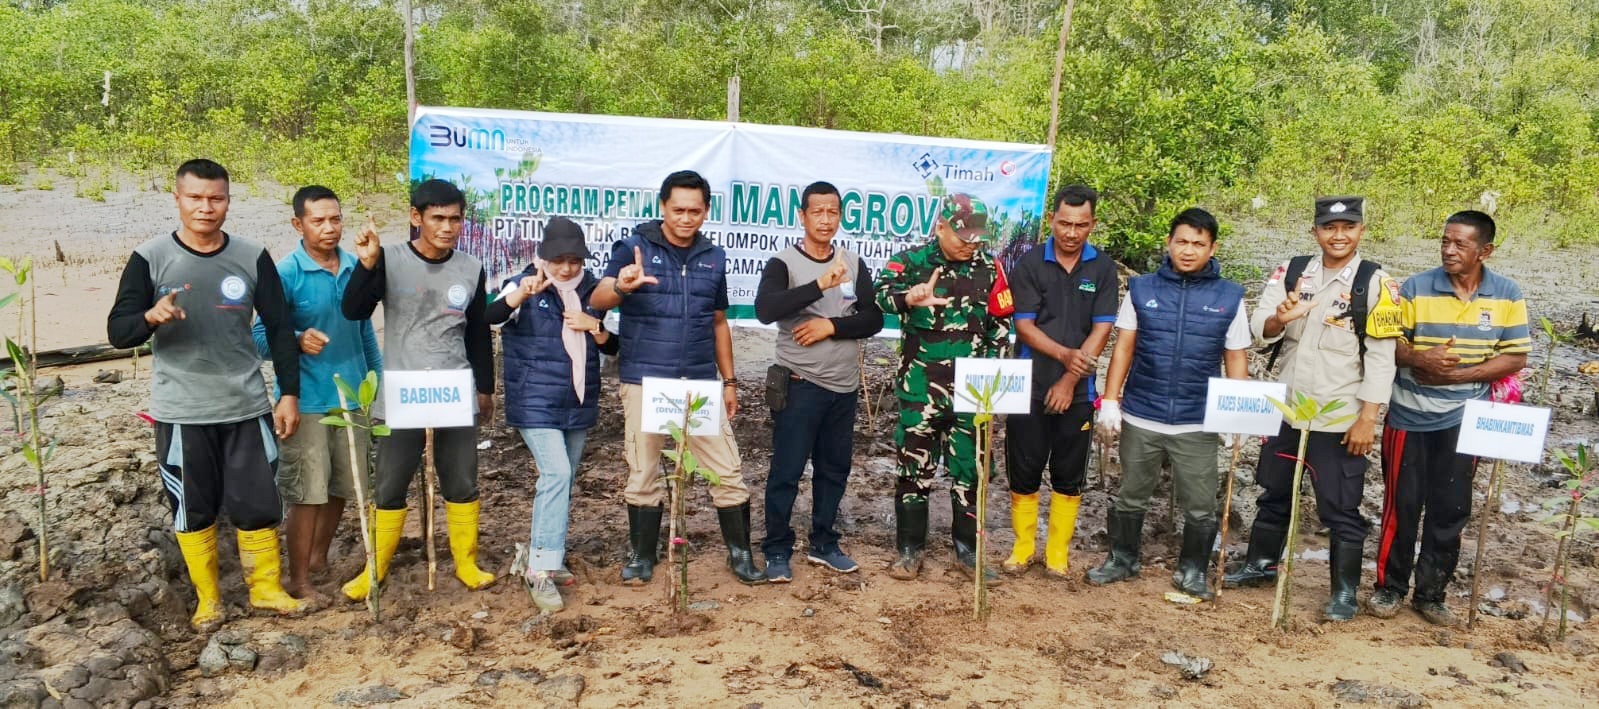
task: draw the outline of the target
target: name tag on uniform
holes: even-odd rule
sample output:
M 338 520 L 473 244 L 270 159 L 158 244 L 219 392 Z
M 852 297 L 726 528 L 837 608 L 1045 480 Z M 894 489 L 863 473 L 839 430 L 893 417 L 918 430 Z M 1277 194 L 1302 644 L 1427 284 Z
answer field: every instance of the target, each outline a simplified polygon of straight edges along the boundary
M 382 381 L 385 422 L 393 429 L 447 428 L 471 426 L 476 412 L 476 393 L 472 371 L 468 369 L 455 370 L 385 370 Z

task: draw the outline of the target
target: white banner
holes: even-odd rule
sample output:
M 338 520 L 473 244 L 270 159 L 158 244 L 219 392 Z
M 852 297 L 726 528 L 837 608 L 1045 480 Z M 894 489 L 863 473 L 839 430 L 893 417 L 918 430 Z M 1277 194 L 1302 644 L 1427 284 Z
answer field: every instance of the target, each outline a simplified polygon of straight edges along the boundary
M 658 190 L 662 180 L 674 170 L 695 169 L 712 184 L 712 199 L 702 233 L 727 251 L 729 318 L 739 325 L 756 325 L 753 303 L 761 272 L 768 258 L 803 239 L 798 217 L 802 190 L 813 181 L 829 181 L 841 191 L 841 224 L 833 242 L 860 255 L 875 273 L 892 254 L 930 238 L 945 193 L 965 193 L 985 202 L 994 237 L 986 246 L 1009 266 L 1036 242 L 1045 210 L 1050 154 L 1045 146 L 736 123 L 456 108 L 419 107 L 412 127 L 410 173 L 412 184 L 434 177 L 453 181 L 467 194 L 468 210 L 459 248 L 484 260 L 492 293 L 504 279 L 530 262 L 550 216 L 566 216 L 584 227 L 593 257 L 587 265 L 598 274 L 606 266 L 612 243 L 629 235 L 635 226 L 659 217 Z M 898 322 L 890 315 L 890 334 Z
M 1456 451 L 1461 454 L 1537 464 L 1542 458 L 1551 416 L 1551 409 L 1492 402 L 1488 400 L 1471 400 L 1466 403 Z
M 1283 416 L 1268 398 L 1286 402 L 1287 389 L 1284 383 L 1212 377 L 1209 381 L 1203 430 L 1207 432 L 1268 436 L 1279 434 Z
M 954 393 L 954 410 L 959 413 L 979 413 L 978 401 L 971 393 L 972 386 L 982 393 L 998 376 L 999 380 L 991 414 L 1030 414 L 1032 363 L 1029 359 L 957 358 L 955 362 Z
M 473 425 L 476 408 L 476 400 L 473 375 L 470 369 L 456 370 L 385 370 L 382 379 L 383 413 L 387 424 L 394 429 L 449 428 Z
M 695 413 L 687 434 L 693 436 L 720 436 L 724 409 L 722 398 L 724 384 L 717 380 L 695 380 L 643 377 L 641 384 L 642 390 L 640 432 L 666 434 L 670 433 L 667 423 L 683 424 L 686 400 L 698 397 L 707 398 L 706 404 Z

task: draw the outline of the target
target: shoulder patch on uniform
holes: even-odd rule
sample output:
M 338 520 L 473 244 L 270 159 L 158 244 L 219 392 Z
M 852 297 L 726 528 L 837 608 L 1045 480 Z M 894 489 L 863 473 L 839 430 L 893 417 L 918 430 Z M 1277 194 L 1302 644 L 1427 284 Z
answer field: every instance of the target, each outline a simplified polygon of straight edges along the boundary
M 897 273 L 903 273 L 905 269 L 904 264 L 896 261 L 890 261 L 885 265 L 885 269 Z
M 1287 268 L 1287 264 L 1280 264 L 1274 271 L 1268 279 L 1268 284 L 1274 284 L 1282 281 L 1286 274 Z

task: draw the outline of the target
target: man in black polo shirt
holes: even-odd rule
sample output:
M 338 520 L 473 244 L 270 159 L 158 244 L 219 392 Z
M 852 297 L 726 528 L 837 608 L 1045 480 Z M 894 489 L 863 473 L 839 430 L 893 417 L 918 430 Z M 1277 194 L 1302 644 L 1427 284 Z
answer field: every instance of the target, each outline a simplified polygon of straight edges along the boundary
M 1007 419 L 1007 467 L 1010 483 L 1015 547 L 1002 566 L 1007 572 L 1024 573 L 1034 562 L 1041 481 L 1045 467 L 1049 467 L 1051 488 L 1045 559 L 1047 573 L 1065 576 L 1092 437 L 1094 379 L 1097 361 L 1109 338 L 1118 310 L 1118 275 L 1115 263 L 1086 242 L 1095 224 L 1096 191 L 1084 185 L 1069 185 L 1056 192 L 1050 224 L 1052 238 L 1023 256 L 1010 275 L 1021 356 L 1033 360 L 1032 414 Z

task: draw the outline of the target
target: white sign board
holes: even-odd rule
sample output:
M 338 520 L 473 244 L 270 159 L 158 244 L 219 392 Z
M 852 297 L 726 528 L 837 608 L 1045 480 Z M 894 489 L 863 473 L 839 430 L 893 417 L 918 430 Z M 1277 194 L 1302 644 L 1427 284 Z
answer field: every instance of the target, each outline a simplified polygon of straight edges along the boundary
M 1212 377 L 1209 381 L 1203 430 L 1208 432 L 1268 436 L 1279 434 L 1283 416 L 1268 398 L 1286 402 L 1287 387 L 1284 383 Z
M 681 426 L 683 422 L 685 397 L 703 397 L 707 399 L 706 404 L 695 415 L 688 432 L 692 436 L 711 436 L 720 435 L 724 410 L 722 396 L 724 384 L 717 380 L 693 380 L 645 377 L 641 381 L 642 392 L 640 432 L 650 434 L 669 434 L 668 423 L 675 423 Z
M 476 393 L 472 371 L 468 369 L 455 370 L 385 370 L 382 380 L 382 400 L 385 422 L 393 429 L 445 428 L 473 426 L 476 409 Z
M 1457 446 L 1459 454 L 1538 464 L 1542 458 L 1551 415 L 1551 409 L 1490 402 L 1486 400 L 1471 400 L 1466 403 Z
M 954 394 L 954 410 L 959 413 L 978 413 L 978 401 L 973 397 L 969 388 L 974 387 L 979 391 L 984 391 L 995 378 L 999 376 L 999 387 L 996 392 L 991 413 L 1000 414 L 1030 414 L 1032 365 L 1031 359 L 957 358 L 955 362 Z

